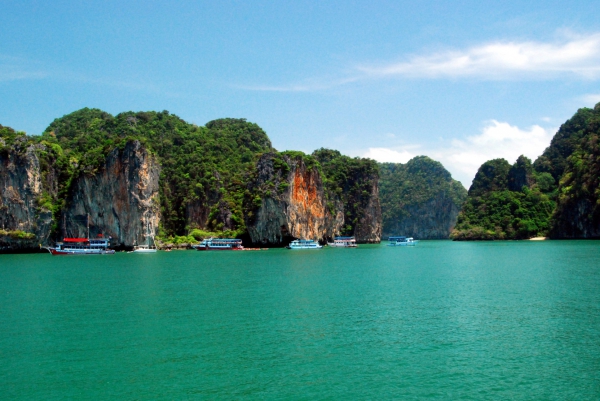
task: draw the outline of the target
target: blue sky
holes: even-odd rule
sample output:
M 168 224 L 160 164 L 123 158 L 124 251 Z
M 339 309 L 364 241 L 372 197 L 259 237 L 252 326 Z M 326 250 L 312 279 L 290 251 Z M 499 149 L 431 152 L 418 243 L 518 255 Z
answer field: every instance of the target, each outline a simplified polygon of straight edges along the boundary
M 84 107 L 96 107 L 114 114 L 125 111 L 166 110 L 199 125 L 221 117 L 247 118 L 263 127 L 278 150 L 294 149 L 309 152 L 321 147 L 335 148 L 350 156 L 367 156 L 382 161 L 404 162 L 416 155 L 427 155 L 442 162 L 467 188 L 482 161 L 503 156 L 512 163 L 521 153 L 535 159 L 544 149 L 559 126 L 582 106 L 592 107 L 600 98 L 600 1 L 501 1 L 406 2 L 398 1 L 181 1 L 176 3 L 148 1 L 54 2 L 0 0 L 0 124 L 38 135 L 55 118 Z

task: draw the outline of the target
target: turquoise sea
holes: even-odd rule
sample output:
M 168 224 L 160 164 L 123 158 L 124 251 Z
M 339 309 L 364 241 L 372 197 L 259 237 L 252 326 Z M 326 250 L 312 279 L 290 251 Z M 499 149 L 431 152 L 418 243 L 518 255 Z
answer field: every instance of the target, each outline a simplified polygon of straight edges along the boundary
M 101 400 L 260 399 L 335 400 L 422 399 L 445 400 L 600 400 L 600 241 L 482 242 L 423 241 L 415 248 L 363 245 L 356 249 L 289 250 L 275 249 L 259 252 L 212 252 L 176 251 L 168 253 L 57 257 L 48 254 L 0 256 L 0 400 Z

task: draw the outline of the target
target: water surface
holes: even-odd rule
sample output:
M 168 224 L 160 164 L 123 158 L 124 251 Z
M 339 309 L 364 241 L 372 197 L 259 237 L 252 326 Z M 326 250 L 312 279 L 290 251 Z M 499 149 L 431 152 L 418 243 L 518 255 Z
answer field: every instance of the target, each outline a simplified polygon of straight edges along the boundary
M 572 241 L 459 243 L 447 241 L 423 241 L 416 248 L 364 246 L 355 249 L 289 250 L 277 249 L 261 252 L 204 252 L 186 251 L 96 256 L 0 255 L 0 398 L 29 400 L 168 399 L 452 399 L 457 400 L 538 399 L 599 400 L 600 396 L 600 241 Z

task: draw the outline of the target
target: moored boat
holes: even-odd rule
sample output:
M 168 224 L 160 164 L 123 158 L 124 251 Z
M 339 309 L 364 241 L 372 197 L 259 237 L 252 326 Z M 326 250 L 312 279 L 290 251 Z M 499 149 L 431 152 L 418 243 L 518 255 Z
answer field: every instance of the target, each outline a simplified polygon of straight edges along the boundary
M 391 236 L 387 239 L 391 242 L 387 245 L 390 246 L 414 246 L 420 241 L 416 240 L 415 241 L 412 237 L 398 236 Z
M 238 239 L 209 238 L 202 241 L 200 244 L 191 247 L 199 251 L 214 250 L 244 250 L 242 244 L 242 240 Z
M 98 237 L 94 239 L 90 239 L 90 230 L 89 213 L 86 217 L 87 233 L 87 238 L 75 237 L 63 238 L 63 242 L 57 242 L 55 247 L 47 247 L 46 249 L 53 255 L 93 255 L 114 254 L 116 250 L 109 249 L 111 237 L 105 238 L 102 234 L 98 234 Z M 66 218 L 63 222 L 65 231 L 66 231 Z
M 114 250 L 108 248 L 110 245 L 110 239 L 102 238 L 91 239 L 85 238 L 64 238 L 62 242 L 57 243 L 55 247 L 47 247 L 48 251 L 53 255 L 87 255 L 110 254 L 115 254 Z
M 156 253 L 157 251 L 157 249 L 156 248 L 152 248 L 148 245 L 137 245 L 139 246 L 134 246 L 133 253 Z
M 290 243 L 287 247 L 287 249 L 319 249 L 323 247 L 316 242 L 317 241 L 311 240 L 302 239 L 298 239 L 291 242 Z
M 327 245 L 331 247 L 348 247 L 352 248 L 357 247 L 356 241 L 354 237 L 335 237 L 333 243 L 328 243 Z

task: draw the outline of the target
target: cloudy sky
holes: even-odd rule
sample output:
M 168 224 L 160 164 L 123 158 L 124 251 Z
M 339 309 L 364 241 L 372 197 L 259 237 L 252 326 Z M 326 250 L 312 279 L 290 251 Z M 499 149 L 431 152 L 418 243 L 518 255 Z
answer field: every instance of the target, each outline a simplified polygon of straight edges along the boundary
M 370 157 L 380 161 L 403 162 L 422 153 L 440 161 L 468 188 L 480 163 L 501 156 L 512 162 L 522 153 L 533 159 L 542 152 L 559 126 L 581 107 L 592 107 L 600 97 L 600 2 L 586 1 L 450 1 L 191 1 L 171 2 L 145 1 L 7 1 L 0 2 L 0 124 L 38 135 L 55 118 L 84 107 L 97 107 L 114 114 L 124 111 L 167 110 L 199 126 L 219 117 L 242 117 L 261 125 L 279 150 L 294 149 L 309 152 L 321 147 L 335 148 L 348 155 Z

